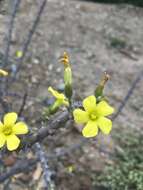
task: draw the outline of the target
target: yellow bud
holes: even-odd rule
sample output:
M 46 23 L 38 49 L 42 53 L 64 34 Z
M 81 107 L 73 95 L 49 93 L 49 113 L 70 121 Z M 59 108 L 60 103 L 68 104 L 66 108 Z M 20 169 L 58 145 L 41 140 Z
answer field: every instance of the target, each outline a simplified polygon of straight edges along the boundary
M 62 62 L 60 63 L 63 63 L 65 67 L 69 67 L 70 66 L 69 61 L 69 57 L 67 53 L 68 52 L 64 52 L 63 56 L 60 61 Z

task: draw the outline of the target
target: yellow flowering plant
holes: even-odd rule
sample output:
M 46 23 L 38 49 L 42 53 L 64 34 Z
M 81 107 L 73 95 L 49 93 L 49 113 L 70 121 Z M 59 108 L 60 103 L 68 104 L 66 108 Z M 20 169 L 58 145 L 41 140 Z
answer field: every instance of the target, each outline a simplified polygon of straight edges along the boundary
M 48 113 L 52 114 L 56 112 L 59 108 L 62 105 L 69 106 L 69 109 L 70 113 L 73 113 L 73 116 L 76 123 L 85 125 L 82 130 L 82 133 L 85 138 L 94 137 L 98 134 L 99 129 L 105 134 L 109 134 L 112 128 L 112 121 L 106 117 L 110 115 L 114 112 L 114 108 L 110 106 L 106 100 L 105 99 L 103 92 L 106 82 L 109 80 L 110 76 L 105 72 L 104 71 L 104 75 L 96 88 L 94 92 L 94 95 L 89 96 L 83 100 L 83 109 L 77 108 L 73 110 L 73 107 L 71 99 L 72 95 L 72 72 L 69 61 L 69 57 L 67 53 L 68 52 L 64 52 L 63 56 L 60 61 L 64 64 L 64 73 L 65 95 L 62 93 L 60 93 L 52 88 L 53 87 L 49 87 L 48 90 L 56 99 L 56 101 L 49 107 L 48 108 Z
M 65 105 L 63 106 L 70 107 L 71 105 L 72 89 L 72 72 L 71 67 L 69 61 L 69 57 L 67 53 L 68 52 L 64 52 L 63 57 L 59 60 L 63 63 L 64 67 L 64 94 L 62 93 L 60 93 L 52 88 L 51 85 L 48 89 L 48 90 L 56 99 L 54 103 L 50 106 L 49 107 L 44 109 L 44 113 L 48 114 L 47 115 L 53 114 L 61 107 L 59 106 Z
M 11 151 L 15 150 L 19 147 L 20 143 L 20 139 L 16 136 L 19 135 L 26 134 L 28 133 L 28 129 L 27 125 L 23 122 L 17 122 L 16 124 L 17 118 L 17 113 L 13 112 L 12 112 L 5 114 L 5 115 L 2 123 L 0 120 L 0 148 L 1 148 L 6 144 L 8 150 Z
M 111 115 L 114 111 L 114 108 L 112 107 L 105 101 L 104 100 L 98 103 L 96 101 L 96 97 L 92 95 L 88 97 L 83 100 L 83 106 L 84 110 L 80 109 L 79 108 L 74 110 L 73 113 L 74 119 L 77 124 L 86 124 L 82 131 L 83 136 L 88 138 L 91 137 L 95 137 L 98 133 L 98 128 L 105 134 L 109 134 L 112 128 L 112 121 L 105 116 L 107 116 Z
M 109 134 L 112 128 L 112 121 L 107 117 L 114 112 L 114 108 L 107 103 L 109 102 L 106 101 L 103 93 L 104 87 L 109 78 L 108 74 L 104 72 L 104 77 L 102 78 L 94 92 L 94 95 L 89 96 L 84 99 L 82 103 L 83 105 L 82 107 L 74 109 L 76 104 L 74 104 L 73 95 L 72 71 L 71 66 L 69 62 L 69 56 L 65 51 L 63 57 L 61 60 L 64 66 L 64 72 L 63 76 L 64 89 L 62 89 L 64 93 L 61 93 L 51 87 L 51 85 L 48 89 L 48 93 L 49 91 L 55 99 L 53 103 L 49 106 L 44 109 L 43 117 L 44 121 L 40 118 L 38 118 L 38 125 L 40 122 L 43 127 L 38 130 L 36 134 L 32 132 L 29 136 L 21 140 L 19 135 L 23 135 L 29 133 L 28 126 L 24 122 L 20 121 L 17 122 L 18 116 L 15 112 L 6 113 L 3 118 L 3 121 L 0 121 L 0 149 L 6 146 L 9 151 L 14 151 L 19 147 L 24 150 L 25 148 L 30 147 L 35 144 L 35 149 L 43 168 L 46 179 L 49 179 L 49 172 L 47 173 L 47 167 L 49 171 L 49 167 L 47 165 L 46 158 L 41 146 L 40 143 L 42 140 L 50 135 L 50 139 L 56 130 L 57 130 L 70 120 L 72 120 L 73 115 L 74 121 L 78 124 L 82 124 L 83 126 L 82 131 L 82 135 L 87 138 L 94 137 L 98 134 L 99 130 L 105 134 Z M 9 102 L 3 102 L 3 100 L 8 93 L 2 93 L 1 101 L 4 112 L 9 112 L 9 107 L 7 104 L 7 108 L 3 107 Z M 61 106 L 64 106 L 68 109 L 63 113 L 55 114 L 57 111 L 58 111 Z M 51 120 L 46 123 L 49 127 L 44 127 L 43 122 L 48 119 L 53 113 L 54 115 Z M 23 58 L 23 52 L 17 50 L 16 55 L 17 58 Z M 75 169 L 72 165 L 67 168 L 68 173 L 73 173 Z M 0 76 L 6 76 L 9 74 L 5 71 L 0 68 Z M 26 100 L 25 96 L 24 96 L 22 105 L 19 112 L 21 114 Z M 49 180 L 48 182 L 47 188 L 49 185 Z M 35 119 L 35 124 L 37 121 Z

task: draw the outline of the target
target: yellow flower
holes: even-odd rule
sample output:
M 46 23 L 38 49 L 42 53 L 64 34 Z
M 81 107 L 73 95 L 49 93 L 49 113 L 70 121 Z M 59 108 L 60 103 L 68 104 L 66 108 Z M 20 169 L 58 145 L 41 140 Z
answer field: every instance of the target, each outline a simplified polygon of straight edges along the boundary
M 2 69 L 0 69 L 0 76 L 7 76 L 8 74 L 8 72 Z
M 79 109 L 75 109 L 73 112 L 75 122 L 79 124 L 86 124 L 82 131 L 83 136 L 88 138 L 89 137 L 93 137 L 97 135 L 98 133 L 98 128 L 105 134 L 109 134 L 112 128 L 112 121 L 106 117 L 114 112 L 114 108 L 110 107 L 106 101 L 102 101 L 97 104 L 96 103 L 96 99 L 94 95 L 88 97 L 83 100 L 83 106 L 85 110 L 86 111 Z
M 28 129 L 27 125 L 23 122 L 18 122 L 16 123 L 17 118 L 17 114 L 14 112 L 10 112 L 12 113 L 8 113 L 4 116 L 3 123 L 0 121 L 0 148 L 2 148 L 5 144 L 7 145 L 7 149 L 10 151 L 16 150 L 18 147 L 20 143 L 20 139 L 15 135 L 19 135 L 28 133 Z
M 60 93 L 52 88 L 53 87 L 49 87 L 48 90 L 56 99 L 56 104 L 60 106 L 60 105 L 64 104 L 62 105 L 69 106 L 69 103 L 67 99 L 64 94 Z

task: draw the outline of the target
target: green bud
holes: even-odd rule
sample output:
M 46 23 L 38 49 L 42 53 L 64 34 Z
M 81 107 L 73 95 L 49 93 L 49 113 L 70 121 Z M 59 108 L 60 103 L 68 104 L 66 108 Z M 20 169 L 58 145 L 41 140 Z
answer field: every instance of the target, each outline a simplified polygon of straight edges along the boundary
M 100 100 L 101 99 L 103 98 L 103 91 L 106 84 L 110 77 L 105 71 L 104 74 L 104 75 L 99 84 L 95 90 L 95 94 L 94 92 L 96 98 Z
M 65 89 L 65 93 L 66 97 L 68 97 L 70 99 L 72 95 L 72 72 L 70 67 L 69 66 L 65 68 L 64 73 L 64 77 Z
M 95 96 L 96 98 L 101 97 L 102 97 L 103 93 L 104 86 L 103 86 L 99 84 L 95 90 Z

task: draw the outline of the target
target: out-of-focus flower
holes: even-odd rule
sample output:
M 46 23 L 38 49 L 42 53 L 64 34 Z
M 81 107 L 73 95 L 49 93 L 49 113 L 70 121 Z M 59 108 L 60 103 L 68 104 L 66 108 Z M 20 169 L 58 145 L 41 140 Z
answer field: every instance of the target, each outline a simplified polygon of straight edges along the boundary
M 8 150 L 11 151 L 15 150 L 19 147 L 20 143 L 20 139 L 16 136 L 19 135 L 26 134 L 28 133 L 28 129 L 27 125 L 23 122 L 17 122 L 16 124 L 17 118 L 17 113 L 13 112 L 5 114 L 3 121 L 3 124 L 0 120 L 0 148 L 1 148 L 6 144 Z
M 2 69 L 0 69 L 0 76 L 7 76 L 8 74 L 8 72 Z
M 17 51 L 16 52 L 16 56 L 17 58 L 21 58 L 23 56 L 23 52 L 19 50 Z
M 97 105 L 95 95 L 94 97 L 93 95 L 88 97 L 83 100 L 83 106 L 85 110 L 85 111 L 81 109 L 75 109 L 73 112 L 74 119 L 76 123 L 81 124 L 86 124 L 82 131 L 83 136 L 88 138 L 89 137 L 93 137 L 97 135 L 98 133 L 98 128 L 105 134 L 109 134 L 112 128 L 112 121 L 105 116 L 111 115 L 114 111 L 114 108 L 109 105 L 106 101 L 101 101 Z
M 75 169 L 75 166 L 73 165 L 71 165 L 67 167 L 68 174 L 69 173 L 73 173 Z

